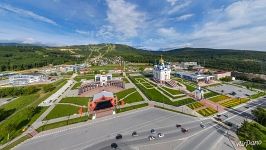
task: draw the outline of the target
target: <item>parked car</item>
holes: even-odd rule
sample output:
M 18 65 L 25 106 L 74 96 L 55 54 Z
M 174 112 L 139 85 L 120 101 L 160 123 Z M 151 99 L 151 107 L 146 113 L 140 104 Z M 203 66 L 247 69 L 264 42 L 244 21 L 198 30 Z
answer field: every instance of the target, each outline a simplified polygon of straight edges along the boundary
M 118 147 L 119 146 L 115 143 L 112 143 L 111 146 L 112 149 L 117 149 Z
M 154 136 L 150 136 L 148 137 L 149 141 L 154 140 L 155 140 L 155 137 Z
M 116 139 L 122 139 L 122 135 L 121 134 L 117 134 Z
M 176 124 L 177 129 L 178 128 L 182 126 L 180 124 Z
M 151 129 L 151 133 L 154 134 L 156 133 L 156 130 L 155 129 Z
M 137 132 L 135 131 L 133 131 L 132 134 L 133 137 L 138 136 Z
M 163 133 L 159 133 L 157 134 L 159 138 L 165 137 L 164 136 L 164 134 Z

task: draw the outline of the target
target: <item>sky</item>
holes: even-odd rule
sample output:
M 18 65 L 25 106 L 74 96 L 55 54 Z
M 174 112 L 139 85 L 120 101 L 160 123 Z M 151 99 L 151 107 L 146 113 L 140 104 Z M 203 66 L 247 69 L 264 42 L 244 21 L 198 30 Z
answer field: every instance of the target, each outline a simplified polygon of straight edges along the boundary
M 153 50 L 172 48 L 191 47 L 224 48 L 247 50 L 257 50 L 266 51 L 266 0 L 0 0 L 0 43 L 17 42 L 35 44 L 43 44 L 53 46 L 106 43 L 113 43 L 126 44 L 131 46 Z

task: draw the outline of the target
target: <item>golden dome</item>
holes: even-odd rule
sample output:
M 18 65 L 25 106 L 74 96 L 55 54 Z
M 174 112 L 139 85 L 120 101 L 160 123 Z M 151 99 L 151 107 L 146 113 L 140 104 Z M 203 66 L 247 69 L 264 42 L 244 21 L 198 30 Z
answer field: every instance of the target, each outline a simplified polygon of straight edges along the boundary
M 164 64 L 164 61 L 161 54 L 160 63 L 160 64 Z

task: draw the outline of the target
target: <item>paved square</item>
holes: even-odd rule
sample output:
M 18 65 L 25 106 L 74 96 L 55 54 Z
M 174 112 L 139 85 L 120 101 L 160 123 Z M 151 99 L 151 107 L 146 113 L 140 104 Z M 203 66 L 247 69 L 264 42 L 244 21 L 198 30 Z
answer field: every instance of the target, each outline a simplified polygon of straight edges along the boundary
M 226 94 L 239 98 L 237 97 L 243 98 L 247 97 L 251 95 L 256 94 L 256 92 L 243 88 L 237 86 L 226 84 L 221 84 L 223 85 L 212 86 L 207 88 L 218 93 L 222 94 Z M 232 94 L 234 91 L 235 95 Z

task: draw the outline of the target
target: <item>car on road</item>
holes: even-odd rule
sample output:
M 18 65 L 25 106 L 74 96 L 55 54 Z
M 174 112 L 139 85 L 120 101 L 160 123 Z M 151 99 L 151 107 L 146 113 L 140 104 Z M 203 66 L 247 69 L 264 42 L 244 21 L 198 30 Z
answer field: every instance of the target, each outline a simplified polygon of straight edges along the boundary
M 150 136 L 148 137 L 149 141 L 155 140 L 155 137 L 154 136 Z
M 133 138 L 134 137 L 138 136 L 137 132 L 135 131 L 133 131 L 132 134 Z
M 156 130 L 155 129 L 151 129 L 151 133 L 154 134 L 156 133 Z
M 165 137 L 164 136 L 164 134 L 163 133 L 159 133 L 157 134 L 159 138 Z
M 205 125 L 204 124 L 200 124 L 201 127 L 204 128 L 205 128 Z
M 188 129 L 182 128 L 181 127 L 181 131 L 184 133 L 188 132 Z
M 180 124 L 176 124 L 177 129 L 178 128 L 182 126 Z
M 214 117 L 215 120 L 222 122 L 222 119 L 218 117 Z
M 223 116 L 227 118 L 228 118 L 228 115 L 224 114 Z
M 111 146 L 112 149 L 117 149 L 118 147 L 119 146 L 115 143 L 112 143 Z
M 246 106 L 244 107 L 248 109 L 249 107 L 250 106 Z
M 121 134 L 117 134 L 116 139 L 122 139 L 122 135 Z

